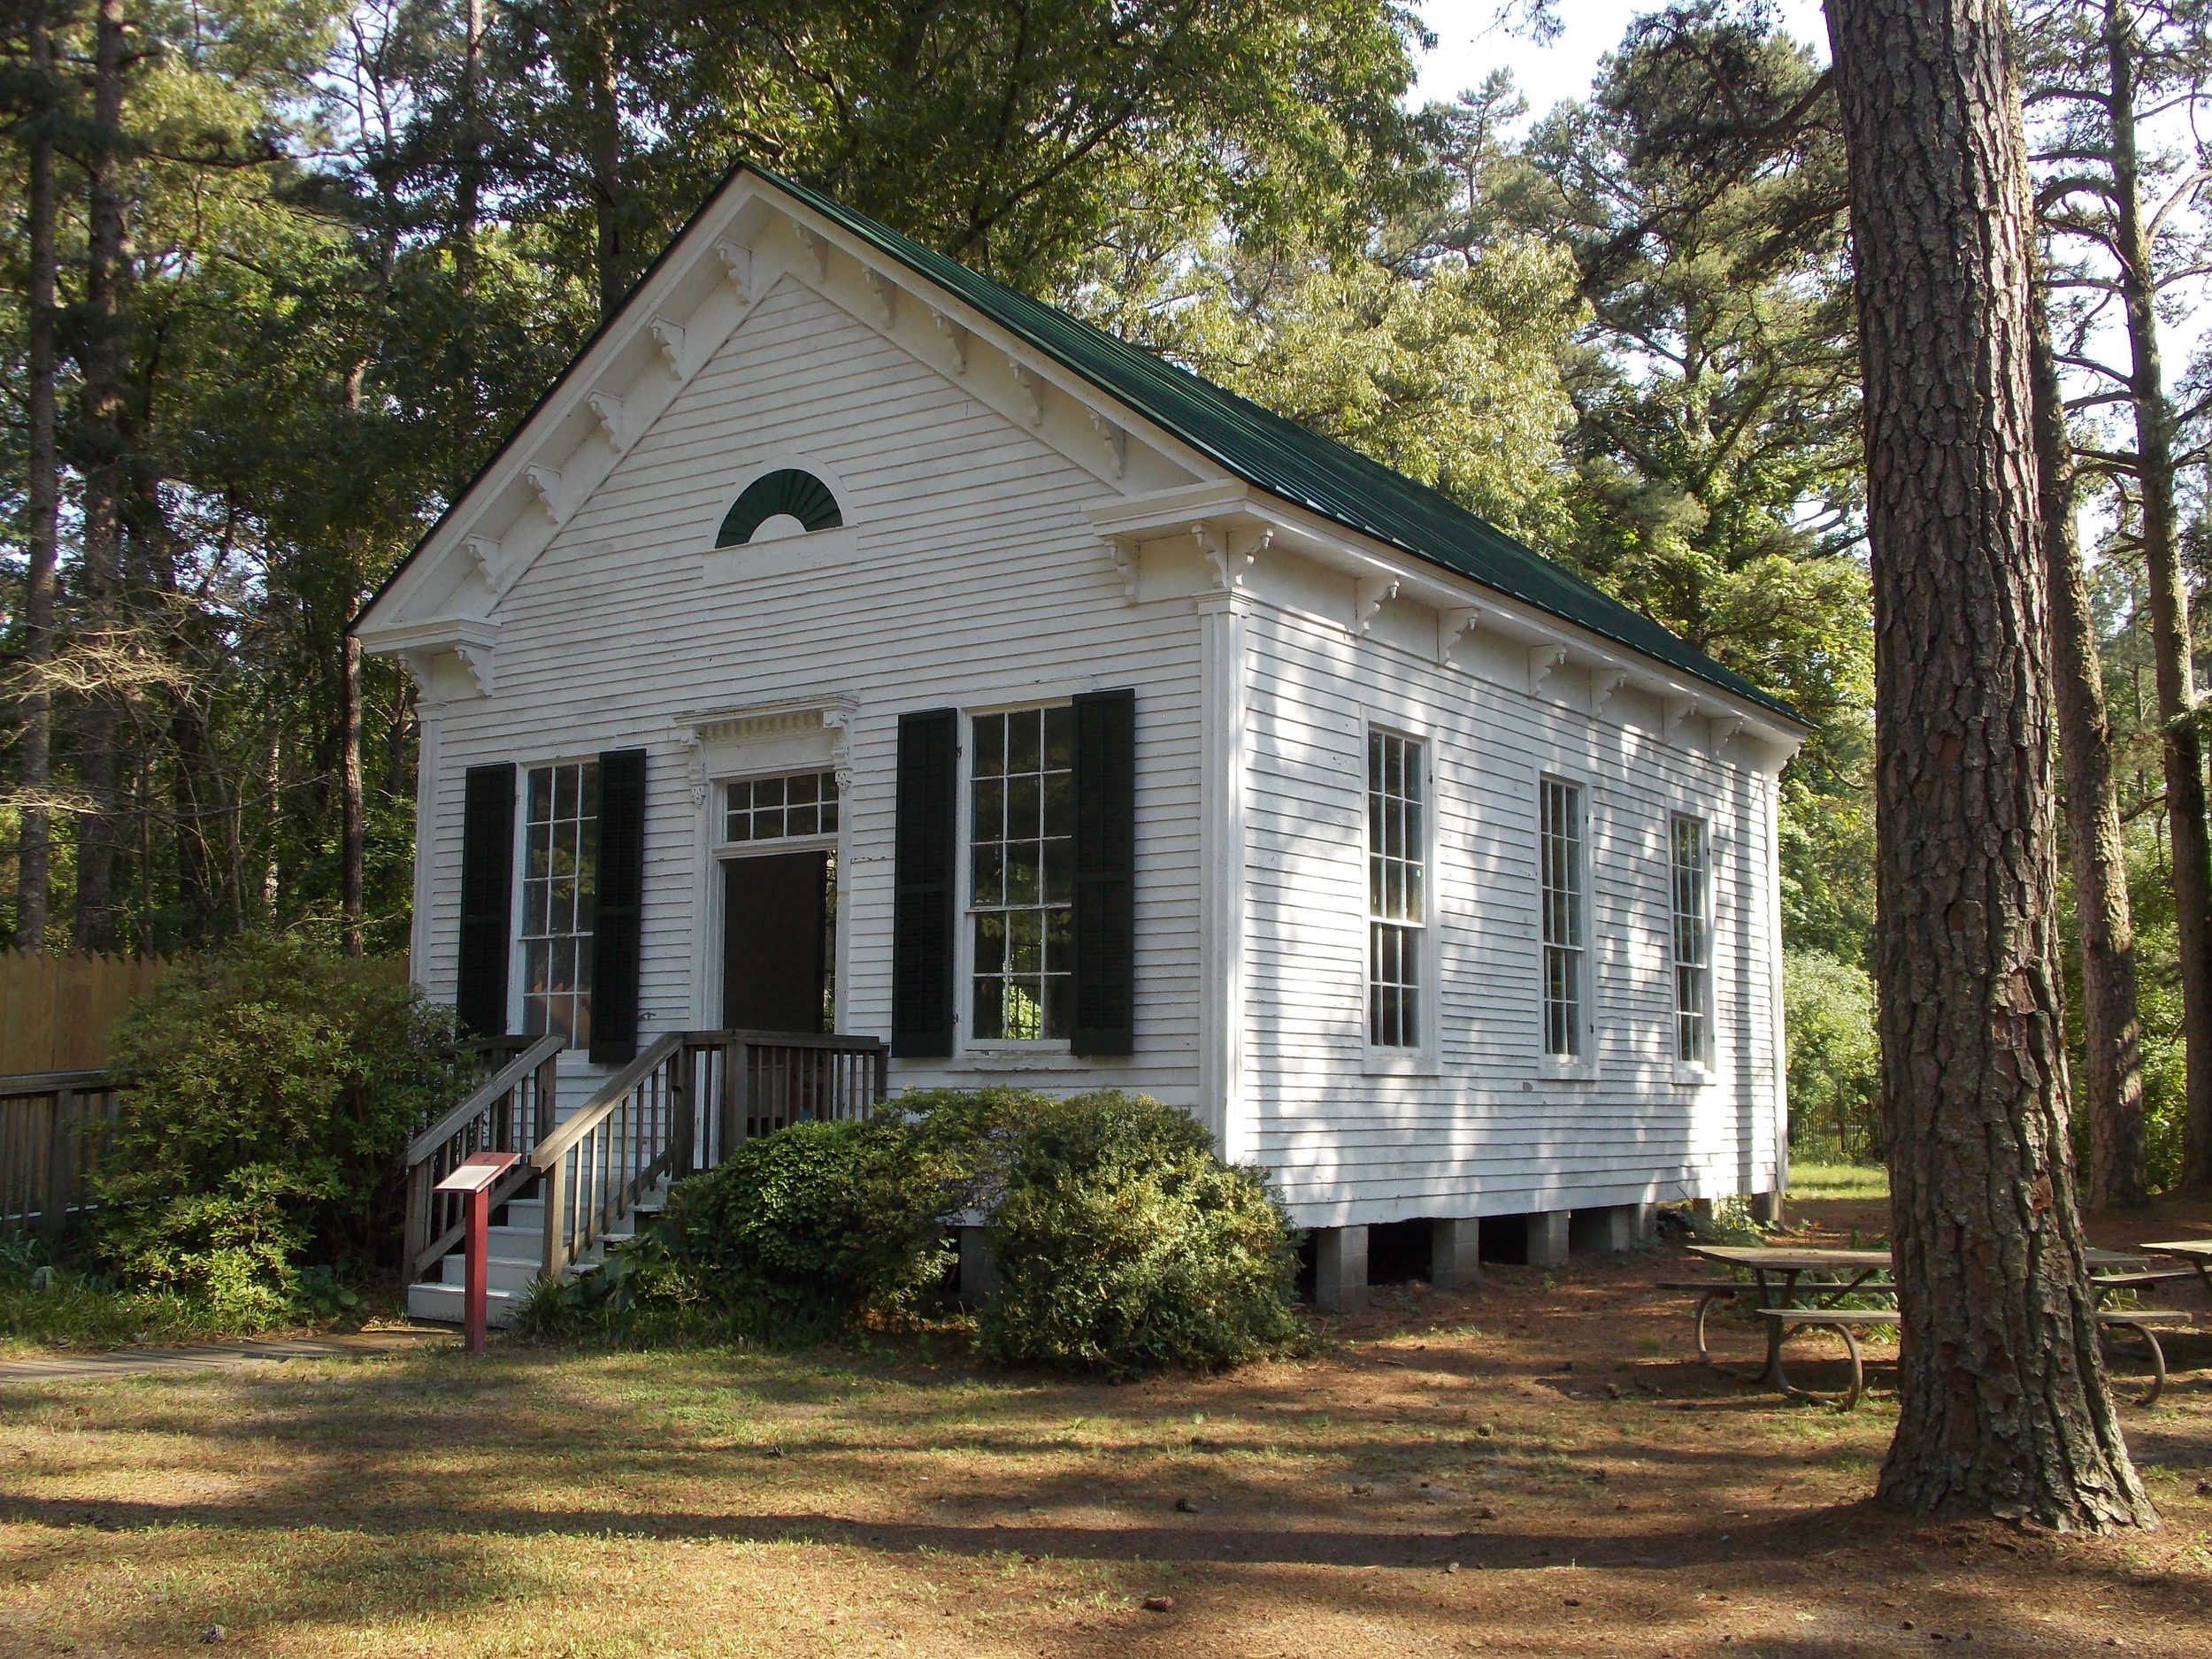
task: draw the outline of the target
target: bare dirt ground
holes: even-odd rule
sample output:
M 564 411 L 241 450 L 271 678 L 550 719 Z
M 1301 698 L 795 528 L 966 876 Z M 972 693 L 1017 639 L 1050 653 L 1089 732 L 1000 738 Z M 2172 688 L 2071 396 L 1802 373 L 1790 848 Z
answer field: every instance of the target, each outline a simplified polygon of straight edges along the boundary
M 1123 1387 L 988 1373 L 903 1342 L 871 1354 L 558 1354 L 506 1346 L 478 1363 L 447 1351 L 218 1372 L 15 1383 L 0 1390 L 0 1655 L 207 1652 L 290 1655 L 910 1655 L 1380 1659 L 1385 1655 L 2212 1654 L 2212 1324 L 2200 1292 L 2158 1300 L 2200 1314 L 2200 1332 L 2175 1342 L 2177 1380 L 2160 1406 L 2123 1414 L 2164 1525 L 2126 1539 L 2058 1538 L 1985 1523 L 1910 1524 L 1867 1503 L 1894 1411 L 1880 1393 L 1851 1415 L 1782 1400 L 1697 1364 L 1682 1302 L 1650 1286 L 1698 1270 L 1672 1246 L 1542 1271 L 1503 1267 L 1469 1294 L 1386 1288 L 1312 1360 Z M 2092 1226 L 2097 1243 L 2212 1234 L 2212 1202 Z M 1840 1242 L 1882 1231 L 1879 1201 L 1797 1205 L 1803 1236 Z M 1748 1360 L 1759 1337 L 1746 1323 L 1726 1329 L 1729 1350 Z

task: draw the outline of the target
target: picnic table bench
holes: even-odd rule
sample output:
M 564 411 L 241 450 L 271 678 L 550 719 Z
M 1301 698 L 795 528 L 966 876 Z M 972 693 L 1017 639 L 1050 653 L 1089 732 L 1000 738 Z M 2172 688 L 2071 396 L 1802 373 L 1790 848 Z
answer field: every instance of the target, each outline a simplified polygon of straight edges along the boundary
M 1707 1317 L 1716 1304 L 1747 1299 L 1766 1333 L 1766 1360 L 1754 1379 L 1769 1382 L 1784 1394 L 1832 1401 L 1848 1411 L 1864 1391 L 1864 1362 L 1856 1331 L 1896 1323 L 1895 1283 L 1885 1274 L 1893 1263 L 1889 1251 L 1694 1245 L 1690 1252 L 1721 1267 L 1750 1271 L 1752 1278 L 1661 1281 L 1660 1288 L 1694 1295 L 1694 1317 L 1700 1359 L 1717 1367 L 1707 1341 Z M 2107 1335 L 2124 1332 L 2140 1340 L 2147 1350 L 2152 1375 L 2137 1403 L 2154 1404 L 2168 1378 L 2160 1330 L 2188 1326 L 2191 1316 L 2173 1310 L 2104 1308 L 2105 1298 L 2118 1293 L 2140 1291 L 2212 1269 L 2212 1240 L 2188 1269 L 2162 1270 L 2145 1268 L 2144 1256 L 2162 1248 L 2178 1255 L 2181 1246 L 2146 1247 L 2139 1252 L 2093 1249 L 2084 1252 L 2098 1305 L 2097 1324 Z M 1847 1389 L 1825 1395 L 1791 1383 L 1784 1365 L 1784 1350 L 1789 1338 L 1806 1329 L 1832 1330 L 1845 1344 L 1850 1376 Z M 1847 1296 L 1886 1298 L 1886 1307 L 1846 1307 L 1839 1305 Z
M 2208 1296 L 2212 1296 L 2212 1239 L 2147 1243 L 2139 1248 L 2144 1255 L 2181 1260 L 2197 1275 Z

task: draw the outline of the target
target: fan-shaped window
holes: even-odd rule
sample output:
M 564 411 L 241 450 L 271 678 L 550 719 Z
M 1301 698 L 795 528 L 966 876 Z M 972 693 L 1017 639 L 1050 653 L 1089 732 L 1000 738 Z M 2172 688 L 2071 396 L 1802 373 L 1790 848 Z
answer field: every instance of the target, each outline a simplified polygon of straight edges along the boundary
M 720 526 L 716 543 L 718 548 L 747 544 L 766 520 L 781 516 L 792 517 L 807 533 L 837 527 L 843 523 L 840 507 L 830 489 L 811 473 L 790 467 L 765 473 L 748 486 L 733 505 Z

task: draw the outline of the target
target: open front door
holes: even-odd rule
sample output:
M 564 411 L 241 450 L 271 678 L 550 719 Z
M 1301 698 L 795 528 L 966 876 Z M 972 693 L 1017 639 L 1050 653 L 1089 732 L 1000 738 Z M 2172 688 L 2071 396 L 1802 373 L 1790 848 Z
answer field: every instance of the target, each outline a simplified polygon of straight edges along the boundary
M 818 850 L 729 859 L 723 863 L 726 898 L 723 955 L 723 1025 L 731 1028 L 792 1033 L 826 1033 L 833 1029 L 833 853 Z

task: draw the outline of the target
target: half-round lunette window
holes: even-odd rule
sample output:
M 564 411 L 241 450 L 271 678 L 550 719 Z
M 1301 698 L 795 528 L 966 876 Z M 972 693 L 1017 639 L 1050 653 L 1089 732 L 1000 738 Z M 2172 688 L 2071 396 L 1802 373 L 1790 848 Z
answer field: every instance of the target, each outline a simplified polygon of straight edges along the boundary
M 747 544 L 763 523 L 777 516 L 791 516 L 809 533 L 840 526 L 843 523 L 841 510 L 831 490 L 816 476 L 794 467 L 767 472 L 748 486 L 730 509 L 718 531 L 716 546 L 721 548 Z

